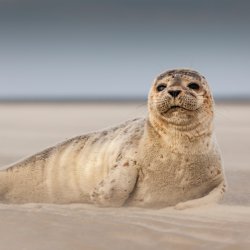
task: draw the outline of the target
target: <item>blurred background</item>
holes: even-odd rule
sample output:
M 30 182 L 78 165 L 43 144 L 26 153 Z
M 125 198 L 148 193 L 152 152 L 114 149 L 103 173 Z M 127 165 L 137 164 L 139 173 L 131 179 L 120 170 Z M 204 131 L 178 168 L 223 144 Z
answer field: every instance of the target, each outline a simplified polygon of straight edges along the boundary
M 217 99 L 248 99 L 250 95 L 250 87 L 248 76 L 250 65 L 250 34 L 249 30 L 250 20 L 249 10 L 250 2 L 246 0 L 212 0 L 208 1 L 194 0 L 87 0 L 0 0 L 0 100 L 96 100 L 145 99 L 152 81 L 156 75 L 167 69 L 184 67 L 198 70 L 208 79 Z
M 171 214 L 168 210 L 145 212 L 141 209 L 123 210 L 106 210 L 86 209 L 82 206 L 40 206 L 29 204 L 25 207 L 0 205 L 0 249 L 10 250 L 38 250 L 51 249 L 55 250 L 110 249 L 167 249 L 207 249 L 229 249 L 250 249 L 249 233 L 250 229 L 250 163 L 250 80 L 248 76 L 250 68 L 250 0 L 0 0 L 0 170 L 16 161 L 75 136 L 117 125 L 127 120 L 147 115 L 146 97 L 152 82 L 156 75 L 168 69 L 177 68 L 192 68 L 198 70 L 208 79 L 218 103 L 216 107 L 215 126 L 218 142 L 221 149 L 229 188 L 222 205 L 215 209 L 209 207 L 204 209 Z

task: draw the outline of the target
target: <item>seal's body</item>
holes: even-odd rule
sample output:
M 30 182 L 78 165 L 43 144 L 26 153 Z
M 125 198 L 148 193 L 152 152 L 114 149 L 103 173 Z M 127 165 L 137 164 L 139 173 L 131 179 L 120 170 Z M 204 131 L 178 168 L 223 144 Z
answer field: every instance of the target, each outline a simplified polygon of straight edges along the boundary
M 224 176 L 220 157 L 212 127 L 213 113 L 213 100 L 204 77 L 195 71 L 187 70 L 171 70 L 157 77 L 150 91 L 148 104 L 149 114 L 147 118 L 135 119 L 110 129 L 77 137 L 50 148 L 27 159 L 11 166 L 0 172 L 0 198 L 2 202 L 9 203 L 43 202 L 64 203 L 92 203 L 102 206 L 123 206 L 121 205 L 148 207 L 157 207 L 174 206 L 179 209 L 217 202 L 222 197 L 225 190 Z

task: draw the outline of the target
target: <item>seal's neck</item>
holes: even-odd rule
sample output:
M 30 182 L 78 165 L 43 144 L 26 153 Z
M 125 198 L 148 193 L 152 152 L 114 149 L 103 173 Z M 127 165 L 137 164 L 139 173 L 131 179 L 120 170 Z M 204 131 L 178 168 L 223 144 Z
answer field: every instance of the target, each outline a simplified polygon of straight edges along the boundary
M 213 124 L 211 117 L 205 116 L 194 121 L 184 126 L 169 124 L 157 118 L 149 116 L 147 120 L 147 130 L 148 136 L 158 138 L 160 142 L 164 144 L 165 147 L 169 148 L 169 150 L 173 152 L 184 153 L 197 153 L 201 152 L 203 153 L 211 148 L 213 142 L 212 138 Z

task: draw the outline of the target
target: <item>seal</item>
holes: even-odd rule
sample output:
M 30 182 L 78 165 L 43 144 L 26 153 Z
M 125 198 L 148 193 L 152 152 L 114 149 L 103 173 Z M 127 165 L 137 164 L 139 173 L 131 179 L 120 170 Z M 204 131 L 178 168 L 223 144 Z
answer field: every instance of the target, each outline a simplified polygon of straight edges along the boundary
M 176 69 L 164 72 L 155 79 L 148 96 L 148 114 L 146 118 L 139 118 L 128 121 L 118 126 L 102 131 L 79 136 L 61 143 L 6 168 L 0 172 L 0 200 L 4 203 L 27 203 L 31 202 L 48 203 L 90 203 L 102 206 L 132 206 L 158 208 L 173 206 L 178 209 L 188 208 L 218 202 L 223 196 L 226 189 L 226 185 L 220 152 L 217 145 L 213 127 L 214 101 L 206 79 L 199 73 L 193 70 L 185 69 Z

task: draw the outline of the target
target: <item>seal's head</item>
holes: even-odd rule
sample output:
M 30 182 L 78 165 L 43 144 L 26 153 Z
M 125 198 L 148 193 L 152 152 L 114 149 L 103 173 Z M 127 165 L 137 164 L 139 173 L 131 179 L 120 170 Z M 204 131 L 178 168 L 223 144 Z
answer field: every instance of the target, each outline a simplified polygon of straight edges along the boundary
M 148 105 L 150 118 L 159 120 L 166 125 L 171 124 L 177 126 L 187 127 L 192 124 L 201 122 L 203 119 L 212 121 L 213 115 L 213 99 L 205 78 L 196 71 L 185 69 L 177 69 L 173 70 L 167 71 L 157 77 L 150 91 Z

